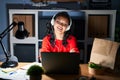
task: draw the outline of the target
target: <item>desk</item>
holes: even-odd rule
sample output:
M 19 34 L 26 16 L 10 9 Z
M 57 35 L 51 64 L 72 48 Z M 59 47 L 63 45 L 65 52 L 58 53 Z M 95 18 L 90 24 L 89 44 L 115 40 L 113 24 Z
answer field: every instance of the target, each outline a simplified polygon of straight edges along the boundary
M 85 76 L 89 77 L 93 76 L 89 74 L 88 71 L 88 64 L 80 64 L 80 68 L 81 72 L 79 75 L 57 75 L 53 74 L 45 75 L 47 74 L 42 75 L 42 80 L 76 80 L 81 76 Z M 100 75 L 94 75 L 96 78 L 96 80 L 120 80 L 120 74 L 117 74 L 110 71 L 105 71 L 104 74 Z M 20 69 L 21 67 L 31 64 L 29 63 L 19 63 L 17 67 L 16 68 L 16 69 Z
M 106 71 L 101 75 L 95 75 L 96 79 L 99 80 L 120 80 L 120 74 L 115 73 L 111 71 Z M 88 72 L 88 64 L 82 64 L 80 65 L 81 69 L 81 75 L 90 77 L 91 76 Z

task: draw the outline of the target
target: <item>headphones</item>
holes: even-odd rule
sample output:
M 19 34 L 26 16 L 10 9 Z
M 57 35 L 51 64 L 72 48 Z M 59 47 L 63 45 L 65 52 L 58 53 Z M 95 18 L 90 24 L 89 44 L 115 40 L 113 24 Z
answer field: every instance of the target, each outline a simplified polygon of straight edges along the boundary
M 54 18 L 55 18 L 57 14 L 60 14 L 58 13 L 54 15 L 53 16 L 51 20 L 51 24 L 53 27 L 54 23 Z M 67 28 L 66 31 L 70 30 L 70 28 L 72 24 L 72 20 L 69 16 L 70 19 L 70 23 Z

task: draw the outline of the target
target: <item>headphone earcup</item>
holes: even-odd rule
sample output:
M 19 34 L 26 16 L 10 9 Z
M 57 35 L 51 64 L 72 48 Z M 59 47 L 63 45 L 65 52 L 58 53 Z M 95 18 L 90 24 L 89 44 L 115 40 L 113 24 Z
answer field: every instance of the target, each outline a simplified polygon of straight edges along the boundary
M 70 23 L 66 30 L 66 31 L 70 30 L 70 28 L 72 24 L 72 19 L 70 17 Z
M 54 24 L 54 19 L 52 17 L 51 22 L 52 27 Z
M 66 30 L 66 31 L 70 30 L 70 26 L 68 26 Z

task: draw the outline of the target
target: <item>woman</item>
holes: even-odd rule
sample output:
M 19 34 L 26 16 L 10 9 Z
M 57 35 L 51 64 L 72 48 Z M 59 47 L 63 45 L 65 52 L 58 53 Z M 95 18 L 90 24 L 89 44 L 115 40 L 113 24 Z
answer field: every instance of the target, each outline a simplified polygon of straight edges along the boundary
M 48 26 L 47 35 L 43 38 L 42 47 L 40 50 L 40 52 L 74 52 L 79 53 L 79 51 L 76 44 L 76 38 L 70 34 L 70 28 L 72 24 L 72 21 L 70 17 L 67 12 L 60 12 L 55 15 L 53 17 L 51 21 L 51 25 L 49 28 Z

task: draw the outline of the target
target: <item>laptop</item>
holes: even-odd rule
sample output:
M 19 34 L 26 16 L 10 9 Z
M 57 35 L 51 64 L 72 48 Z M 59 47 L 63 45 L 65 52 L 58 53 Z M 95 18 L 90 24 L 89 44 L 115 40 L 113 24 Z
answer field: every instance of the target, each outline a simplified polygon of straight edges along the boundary
M 48 74 L 79 74 L 80 68 L 79 70 L 80 58 L 80 54 L 76 53 L 72 53 L 58 52 L 42 52 L 41 55 L 42 60 L 41 58 L 41 60 L 43 68 L 45 69 L 45 73 Z

